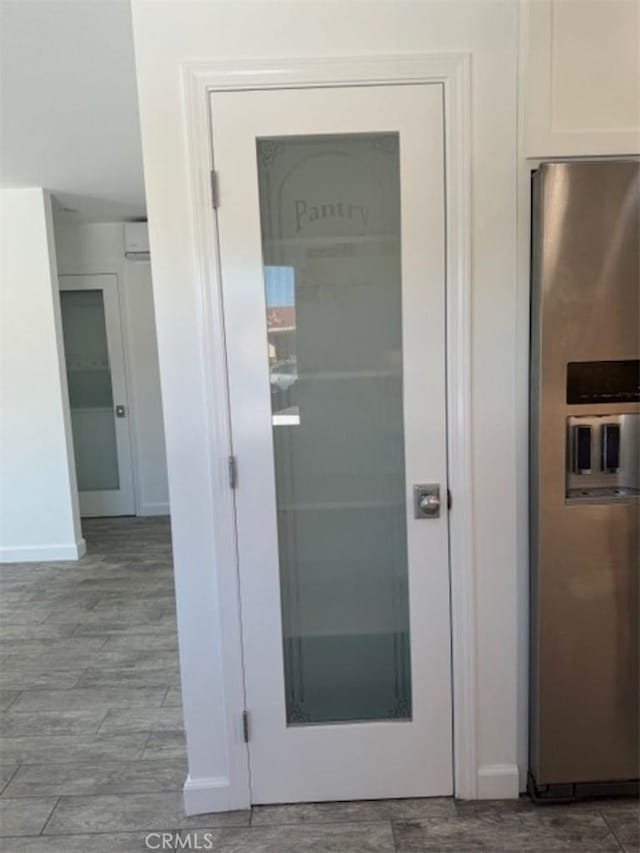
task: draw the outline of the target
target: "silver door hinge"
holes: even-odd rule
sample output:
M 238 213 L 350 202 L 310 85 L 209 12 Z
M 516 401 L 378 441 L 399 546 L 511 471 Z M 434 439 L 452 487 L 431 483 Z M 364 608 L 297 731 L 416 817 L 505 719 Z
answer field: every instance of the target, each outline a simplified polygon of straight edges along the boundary
M 243 738 L 245 743 L 249 743 L 249 712 L 245 709 L 242 714 Z
M 447 488 L 447 508 L 451 510 L 452 504 L 452 495 L 451 491 Z
M 210 177 L 211 190 L 212 202 L 212 206 L 215 210 L 219 208 L 219 187 L 218 174 L 216 170 L 211 170 Z
M 235 456 L 231 455 L 228 458 L 228 467 L 229 485 L 231 489 L 235 489 L 237 486 L 237 465 Z

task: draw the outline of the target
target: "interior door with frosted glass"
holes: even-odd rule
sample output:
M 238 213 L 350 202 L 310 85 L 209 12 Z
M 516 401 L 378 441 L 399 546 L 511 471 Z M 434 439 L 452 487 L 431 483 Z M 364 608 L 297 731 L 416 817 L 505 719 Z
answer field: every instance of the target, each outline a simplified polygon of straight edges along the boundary
M 415 518 L 413 485 L 434 482 L 446 496 L 445 295 L 443 88 L 439 85 L 215 92 L 211 96 L 213 153 L 220 189 L 218 220 L 228 362 L 232 438 L 238 473 L 236 500 L 239 571 L 252 802 L 259 803 L 441 795 L 452 794 L 449 571 L 446 498 L 438 517 Z
M 135 510 L 124 356 L 116 275 L 102 274 L 98 275 L 66 275 L 60 277 L 61 312 L 80 512 L 82 517 L 133 515 Z

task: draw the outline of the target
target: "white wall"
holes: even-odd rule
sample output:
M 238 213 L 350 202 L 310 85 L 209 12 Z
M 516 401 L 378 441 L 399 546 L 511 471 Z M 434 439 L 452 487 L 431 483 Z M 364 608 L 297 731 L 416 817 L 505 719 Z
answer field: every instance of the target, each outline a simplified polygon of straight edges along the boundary
M 150 262 L 146 261 L 131 261 L 124 258 L 123 223 L 109 223 L 69 225 L 56 223 L 55 234 L 59 274 L 102 273 L 113 273 L 117 276 L 126 356 L 128 399 L 134 457 L 134 472 L 137 515 L 169 514 L 169 506 L 164 435 Z
M 237 720 L 225 713 L 222 644 L 213 542 L 210 453 L 203 379 L 205 368 L 200 342 L 201 306 L 199 300 L 197 259 L 193 257 L 180 69 L 185 60 L 458 51 L 472 54 L 473 235 L 473 315 L 472 320 L 475 567 L 477 590 L 477 690 L 478 790 L 481 796 L 517 794 L 517 663 L 515 418 L 516 342 L 516 118 L 518 11 L 514 2 L 359 2 L 161 3 L 133 0 L 133 16 L 151 242 L 154 261 L 154 285 L 171 491 L 183 692 L 191 784 L 228 789 L 227 807 L 246 805 L 247 795 L 234 782 L 228 746 L 237 736 Z M 222 477 L 224 459 L 213 456 L 213 476 Z
M 67 387 L 62 347 L 61 324 L 51 206 L 48 194 L 40 188 L 0 190 L 1 279 L 0 286 L 0 561 L 75 560 L 86 551 L 80 528 Z

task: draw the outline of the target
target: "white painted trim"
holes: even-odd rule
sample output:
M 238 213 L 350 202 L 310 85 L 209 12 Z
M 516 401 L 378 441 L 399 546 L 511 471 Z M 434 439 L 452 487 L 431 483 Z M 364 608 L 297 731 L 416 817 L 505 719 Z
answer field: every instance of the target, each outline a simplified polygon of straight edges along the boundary
M 517 125 L 516 245 L 517 257 L 516 318 L 515 388 L 516 494 L 516 554 L 517 612 L 517 755 L 520 774 L 520 792 L 526 790 L 529 755 L 529 347 L 530 325 L 530 260 L 531 204 L 530 169 L 534 166 L 524 159 L 526 128 L 529 0 L 520 0 L 518 7 L 519 23 L 519 45 Z
M 519 789 L 519 773 L 518 766 L 514 764 L 497 764 L 495 765 L 484 765 L 478 768 L 477 793 L 477 799 L 512 799 L 518 797 Z
M 470 109 L 471 74 L 469 57 L 463 57 L 445 86 L 446 188 L 447 212 L 447 411 L 449 484 L 453 499 L 449 517 L 451 595 L 454 770 L 454 791 L 457 798 L 475 799 L 477 756 L 475 565 L 473 514 L 473 498 L 471 400 L 471 126 Z
M 183 787 L 183 797 L 186 816 L 233 810 L 235 806 L 231 803 L 229 778 L 223 777 L 199 777 L 193 778 L 188 775 Z
M 60 544 L 17 547 L 0 547 L 0 563 L 59 561 L 71 561 L 78 560 L 86 554 L 86 541 L 82 538 L 73 543 L 64 545 Z
M 187 65 L 183 71 L 183 84 L 190 206 L 190 225 L 198 302 L 199 334 L 203 368 L 203 390 L 207 413 L 210 456 L 203 462 L 209 466 L 213 516 L 215 564 L 214 569 L 220 610 L 214 615 L 219 622 L 223 687 L 222 701 L 225 711 L 225 731 L 228 759 L 228 809 L 246 809 L 251 805 L 248 751 L 242 734 L 241 715 L 245 705 L 239 580 L 238 575 L 234 496 L 228 482 L 228 459 L 232 452 L 227 380 L 226 351 L 217 228 L 211 197 L 210 173 L 212 162 L 209 116 L 209 83 L 206 73 L 195 75 Z M 187 737 L 189 767 L 195 759 L 202 761 L 202 748 Z M 190 688 L 198 696 L 197 673 L 194 668 L 194 683 L 190 686 L 185 683 L 186 673 L 182 673 L 183 697 Z M 196 807 L 191 798 L 187 808 Z
M 463 53 L 447 54 L 247 61 L 186 63 L 183 68 L 186 139 L 188 152 L 192 239 L 200 307 L 200 337 L 206 374 L 204 378 L 209 420 L 211 483 L 214 512 L 216 572 L 219 593 L 229 770 L 229 795 L 227 808 L 243 808 L 250 804 L 248 757 L 237 722 L 244 703 L 239 596 L 233 498 L 227 484 L 227 457 L 232 451 L 229 420 L 222 295 L 215 215 L 211 203 L 209 178 L 212 162 L 208 96 L 210 91 L 315 86 L 442 83 L 445 91 L 445 136 L 447 201 L 448 466 L 453 505 L 449 518 L 452 619 L 454 782 L 456 797 L 477 797 L 475 583 L 471 450 L 471 366 L 470 362 L 471 260 L 471 209 L 470 57 Z M 199 745 L 189 745 L 196 754 Z
M 134 337 L 130 319 L 132 315 L 129 302 L 129 288 L 127 263 L 123 258 L 121 265 L 121 286 L 119 286 L 121 319 L 125 356 L 125 373 L 127 386 L 128 408 L 134 478 L 134 494 L 135 512 L 137 516 L 151 514 L 144 511 L 144 504 L 142 498 L 144 493 L 143 486 L 144 481 L 142 455 L 143 441 L 140 432 L 140 427 L 137 411 L 134 377 L 135 373 L 134 344 Z M 123 235 L 123 254 L 124 252 L 124 233 Z M 154 329 L 155 327 L 155 313 L 154 315 Z

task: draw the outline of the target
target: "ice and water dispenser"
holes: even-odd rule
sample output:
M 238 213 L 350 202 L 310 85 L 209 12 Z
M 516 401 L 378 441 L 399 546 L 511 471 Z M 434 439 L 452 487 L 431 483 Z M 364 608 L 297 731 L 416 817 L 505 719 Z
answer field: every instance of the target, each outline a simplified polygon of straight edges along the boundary
M 640 413 L 620 410 L 618 404 L 628 405 L 640 399 L 640 361 L 635 360 L 595 362 L 569 362 L 567 366 L 567 382 L 566 401 L 568 406 L 586 408 L 586 414 L 571 414 L 566 417 L 567 431 L 566 458 L 567 462 L 566 497 L 568 501 L 612 501 L 624 499 L 640 493 Z M 599 410 L 604 403 L 608 412 L 590 413 L 589 406 L 597 406 Z

